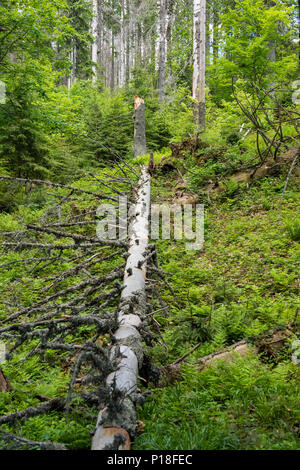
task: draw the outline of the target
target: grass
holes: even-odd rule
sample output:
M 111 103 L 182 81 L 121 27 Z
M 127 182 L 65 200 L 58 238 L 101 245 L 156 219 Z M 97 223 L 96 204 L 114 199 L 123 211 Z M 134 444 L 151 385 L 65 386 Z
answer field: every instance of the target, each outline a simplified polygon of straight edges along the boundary
M 195 365 L 186 367 L 183 382 L 161 390 L 155 390 L 139 415 L 146 425 L 145 432 L 136 440 L 135 449 L 211 450 L 270 449 L 299 449 L 299 424 L 300 412 L 298 399 L 300 390 L 299 368 L 288 360 L 273 368 L 261 363 L 257 357 L 248 356 L 243 358 L 237 358 L 235 362 L 228 363 L 221 361 L 204 371 L 195 373 Z
M 152 352 L 156 362 L 163 364 L 171 363 L 199 342 L 203 343 L 189 358 L 183 372 L 181 382 L 160 390 L 153 389 L 151 397 L 138 415 L 145 423 L 145 432 L 137 438 L 134 449 L 299 449 L 299 368 L 291 362 L 291 347 L 287 345 L 283 353 L 266 362 L 255 356 L 239 358 L 233 363 L 220 362 L 207 370 L 199 372 L 196 359 L 240 340 L 294 320 L 299 308 L 299 245 L 295 236 L 291 236 L 284 223 L 278 224 L 277 219 L 283 181 L 281 177 L 265 179 L 247 189 L 237 190 L 233 197 L 230 191 L 224 196 L 215 196 L 213 205 L 205 204 L 205 246 L 201 252 L 186 251 L 183 241 L 158 241 L 159 263 L 165 271 L 173 273 L 171 285 L 179 299 L 177 304 L 168 291 L 164 290 L 164 299 L 171 307 L 169 317 L 161 312 L 155 315 L 156 320 L 161 324 L 168 351 L 157 345 Z M 152 181 L 152 197 L 160 202 L 161 198 L 169 198 L 175 182 L 171 173 L 166 185 L 162 186 L 160 175 Z M 299 202 L 296 186 L 291 185 L 284 207 L 285 217 L 291 220 Z

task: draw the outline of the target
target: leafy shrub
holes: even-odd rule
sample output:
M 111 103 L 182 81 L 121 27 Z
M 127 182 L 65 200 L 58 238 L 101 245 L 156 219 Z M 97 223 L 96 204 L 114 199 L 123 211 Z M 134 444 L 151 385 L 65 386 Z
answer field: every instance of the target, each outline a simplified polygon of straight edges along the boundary
M 285 227 L 286 230 L 291 240 L 296 241 L 300 241 L 300 218 L 296 218 L 286 222 Z

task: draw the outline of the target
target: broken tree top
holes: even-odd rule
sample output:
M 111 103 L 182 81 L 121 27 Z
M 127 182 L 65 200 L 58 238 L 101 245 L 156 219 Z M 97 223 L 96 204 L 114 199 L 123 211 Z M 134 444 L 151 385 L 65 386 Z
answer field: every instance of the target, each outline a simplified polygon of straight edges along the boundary
M 135 111 L 141 104 L 144 104 L 144 100 L 137 95 L 135 95 L 134 103 L 134 107 Z

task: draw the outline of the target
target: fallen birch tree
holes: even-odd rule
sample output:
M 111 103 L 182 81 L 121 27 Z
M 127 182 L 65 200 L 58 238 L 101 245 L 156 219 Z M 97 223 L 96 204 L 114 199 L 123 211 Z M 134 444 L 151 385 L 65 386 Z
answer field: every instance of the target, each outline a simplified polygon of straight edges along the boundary
M 110 359 L 116 366 L 114 371 L 108 375 L 106 382 L 109 390 L 109 395 L 99 414 L 91 450 L 130 449 L 130 436 L 135 434 L 137 423 L 135 404 L 138 398 L 137 387 L 137 373 L 143 362 L 143 353 L 142 338 L 139 331 L 146 319 L 148 311 L 145 288 L 146 268 L 148 249 L 148 233 L 150 205 L 150 176 L 147 167 L 143 167 L 137 191 L 137 199 L 129 214 L 130 219 L 129 230 L 129 248 L 118 315 L 118 327 L 114 334 L 115 342 L 110 352 Z

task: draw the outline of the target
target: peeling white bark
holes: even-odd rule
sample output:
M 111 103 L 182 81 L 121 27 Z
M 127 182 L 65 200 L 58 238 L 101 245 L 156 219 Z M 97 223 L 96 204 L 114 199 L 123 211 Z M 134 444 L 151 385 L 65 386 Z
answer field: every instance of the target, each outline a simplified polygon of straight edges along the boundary
M 195 124 L 204 129 L 205 127 L 205 79 L 206 39 L 205 28 L 206 16 L 206 0 L 194 0 L 194 11 L 193 34 L 193 78 L 192 97 L 196 100 L 195 109 Z
M 91 28 L 92 35 L 94 36 L 94 41 L 92 45 L 92 54 L 91 59 L 93 63 L 94 61 L 93 70 L 93 82 L 95 82 L 97 77 L 96 78 L 97 70 L 96 65 L 98 61 L 98 27 L 97 29 L 98 23 L 98 2 L 97 0 L 93 0 L 93 18 Z
M 160 0 L 159 26 L 159 52 L 158 75 L 158 87 L 159 101 L 163 101 L 165 94 L 165 76 L 166 54 L 166 17 L 167 13 L 166 4 L 166 0 Z
M 114 335 L 115 345 L 111 348 L 110 358 L 118 364 L 116 370 L 109 374 L 106 382 L 112 396 L 122 396 L 122 409 L 115 414 L 108 408 L 113 406 L 109 405 L 100 411 L 92 444 L 92 450 L 122 450 L 130 448 L 130 433 L 134 432 L 136 422 L 135 405 L 132 399 L 137 390 L 137 380 L 138 370 L 143 358 L 141 336 L 138 330 L 142 322 L 143 306 L 146 302 L 145 286 L 146 270 L 146 264 L 145 257 L 148 244 L 150 202 L 150 176 L 147 167 L 143 167 L 138 189 L 136 204 L 132 206 L 130 213 L 131 221 L 129 225 L 129 248 L 124 277 L 124 288 L 122 292 L 118 320 L 118 328 Z

